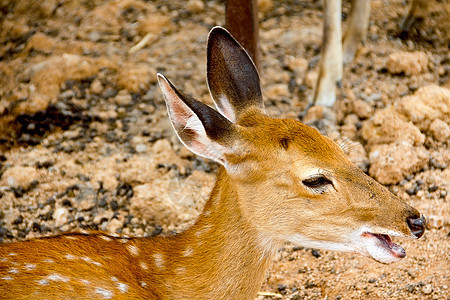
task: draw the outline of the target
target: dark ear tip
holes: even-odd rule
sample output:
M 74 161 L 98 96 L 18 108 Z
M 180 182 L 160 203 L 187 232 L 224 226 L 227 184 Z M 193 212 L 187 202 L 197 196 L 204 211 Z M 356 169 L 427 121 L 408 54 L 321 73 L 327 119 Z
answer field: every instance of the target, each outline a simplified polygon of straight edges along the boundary
M 231 34 L 228 30 L 221 26 L 214 26 L 210 31 L 208 37 L 208 43 L 209 45 L 213 43 L 220 42 L 228 41 L 232 43 L 239 44 L 236 40 Z
M 216 36 L 220 35 L 225 36 L 231 36 L 230 32 L 228 30 L 221 26 L 215 26 L 210 30 L 209 34 L 209 38 L 213 37 L 211 36 Z

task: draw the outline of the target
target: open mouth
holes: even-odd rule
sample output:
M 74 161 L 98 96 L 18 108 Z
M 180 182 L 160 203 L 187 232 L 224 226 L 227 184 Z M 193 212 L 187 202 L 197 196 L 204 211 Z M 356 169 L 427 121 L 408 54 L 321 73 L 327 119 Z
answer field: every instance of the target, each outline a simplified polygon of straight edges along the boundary
M 400 246 L 392 242 L 390 236 L 385 234 L 378 234 L 369 232 L 365 232 L 361 235 L 364 237 L 369 238 L 368 245 L 367 243 L 366 249 L 373 258 L 378 261 L 384 263 L 391 263 L 400 260 L 406 256 L 406 251 Z

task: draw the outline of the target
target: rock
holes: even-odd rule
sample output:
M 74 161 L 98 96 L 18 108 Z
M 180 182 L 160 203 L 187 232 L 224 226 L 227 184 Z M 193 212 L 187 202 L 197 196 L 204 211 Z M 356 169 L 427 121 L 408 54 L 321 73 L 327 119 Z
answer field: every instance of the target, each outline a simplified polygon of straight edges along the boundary
M 428 153 L 424 147 L 415 147 L 405 141 L 398 143 L 394 143 L 387 145 L 375 145 L 370 152 L 369 157 L 370 166 L 369 170 L 369 174 L 381 183 L 384 184 L 396 184 L 398 183 L 407 176 L 419 171 L 428 165 Z
M 95 208 L 95 199 L 94 199 L 91 197 L 87 198 L 89 199 L 85 199 L 81 200 L 78 206 L 81 210 L 86 210 L 84 211 L 91 210 L 94 206 Z
M 286 98 L 290 96 L 288 85 L 284 83 L 279 83 L 277 84 L 273 84 L 268 86 L 264 91 L 264 95 L 269 99 L 274 99 L 281 100 L 282 98 Z
M 89 32 L 88 35 L 88 39 L 93 42 L 97 42 L 100 41 L 101 37 L 101 36 L 100 32 L 94 30 L 94 31 Z
M 55 45 L 55 41 L 51 38 L 44 34 L 40 32 L 38 32 L 35 34 L 28 40 L 27 47 L 30 50 L 34 50 L 40 52 L 42 52 L 47 54 L 52 52 Z
M 130 105 L 132 102 L 132 98 L 130 94 L 125 90 L 122 90 L 118 92 L 118 93 L 114 98 L 115 103 L 122 106 Z
M 32 114 L 38 111 L 45 110 L 49 103 L 53 103 L 57 100 L 57 96 L 60 91 L 60 87 L 62 83 L 69 79 L 80 79 L 95 75 L 102 67 L 110 66 L 112 64 L 105 58 L 96 59 L 72 54 L 64 54 L 60 56 L 53 56 L 41 62 L 32 65 L 25 71 L 26 77 L 30 79 L 30 84 L 33 88 L 30 91 L 29 99 L 19 104 L 15 112 L 21 114 Z
M 432 135 L 434 139 L 440 142 L 444 142 L 449 140 L 450 136 L 450 127 L 448 123 L 446 123 L 439 119 L 435 119 L 430 125 L 428 132 Z
M 403 117 L 396 112 L 392 106 L 385 109 L 378 110 L 372 118 L 364 122 L 361 133 L 363 138 L 368 142 L 369 148 L 378 144 L 387 144 L 397 142 L 406 142 L 412 145 L 419 146 L 424 144 L 425 136 L 421 133 L 419 129 L 410 122 L 405 121 Z
M 165 139 L 160 139 L 156 141 L 152 147 L 153 152 L 157 153 L 162 153 L 168 151 L 173 151 L 172 147 L 169 140 Z
M 103 86 L 101 82 L 98 78 L 95 78 L 93 82 L 91 83 L 90 88 L 92 93 L 100 95 L 103 91 Z
M 189 0 L 187 4 L 186 5 L 186 9 L 191 12 L 194 13 L 199 13 L 203 11 L 205 6 L 204 2 L 200 0 Z
M 359 125 L 361 124 L 359 118 L 356 114 L 348 114 L 343 121 L 344 124 L 340 127 L 340 132 L 341 132 L 343 136 L 350 137 L 355 137 L 357 133 L 358 128 L 357 128 L 359 123 Z
M 442 216 L 433 215 L 429 215 L 428 217 L 427 215 L 427 225 L 429 228 L 438 229 L 442 228 L 443 226 L 448 224 L 448 221 Z
M 146 152 L 147 148 L 148 147 L 144 144 L 137 144 L 135 147 L 136 152 L 141 153 L 142 153 Z
M 168 181 L 156 179 L 150 184 L 137 185 L 133 190 L 134 192 L 133 196 L 130 201 L 130 211 L 137 216 L 144 216 L 148 219 L 150 219 L 158 223 L 177 220 L 177 213 L 179 209 L 178 205 L 170 200 L 167 196 Z
M 428 284 L 422 287 L 422 293 L 426 295 L 430 295 L 433 291 L 433 286 L 432 284 Z
M 399 52 L 393 53 L 389 56 L 387 61 L 386 66 L 389 72 L 393 74 L 400 74 L 402 73 L 408 76 L 411 75 L 416 75 L 421 73 L 427 70 L 428 62 L 428 57 L 425 53 L 420 51 L 410 52 L 401 51 Z
M 353 108 L 353 112 L 361 119 L 366 119 L 372 116 L 373 114 L 373 108 L 370 104 L 363 100 L 355 100 L 352 104 Z
M 336 117 L 334 111 L 329 108 L 321 106 L 311 106 L 305 116 L 303 117 L 303 121 L 306 125 L 306 123 L 311 123 L 317 120 L 325 119 L 331 121 L 335 121 Z
M 307 71 L 305 78 L 305 84 L 310 88 L 316 87 L 315 86 L 318 79 L 318 72 L 313 70 L 312 70 L 308 72 Z
M 123 227 L 123 222 L 118 219 L 114 218 L 108 224 L 106 228 L 107 231 L 112 233 L 116 233 L 117 231 Z
M 395 105 L 395 110 L 400 114 L 404 116 L 404 118 L 412 122 L 423 132 L 427 131 L 431 123 L 436 119 L 440 119 L 447 123 L 450 122 L 450 89 L 433 85 L 430 85 L 419 88 L 413 95 L 402 97 Z
M 269 12 L 273 7 L 273 0 L 257 0 L 258 10 L 264 13 Z
M 14 166 L 9 168 L 3 173 L 0 181 L 0 185 L 7 185 L 11 187 L 20 187 L 27 188 L 34 180 L 38 180 L 39 176 L 38 171 L 33 167 L 28 167 Z
M 115 161 L 116 157 L 108 157 L 99 161 L 98 166 L 99 167 L 89 171 L 89 175 L 92 179 L 91 181 L 94 183 L 103 182 L 103 188 L 107 190 L 113 190 L 117 187 L 118 183 L 116 176 L 117 171 L 115 167 L 116 162 Z
M 144 18 L 141 18 L 138 22 L 137 26 L 137 30 L 140 36 L 144 36 L 149 33 L 157 35 L 163 34 L 164 30 L 168 30 L 172 28 L 173 24 L 171 22 L 170 17 L 162 14 L 153 13 L 148 15 Z
M 107 211 L 103 211 L 103 212 L 96 215 L 95 216 L 93 220 L 93 223 L 99 225 L 103 219 L 106 219 L 108 221 L 113 217 L 114 213 L 114 212 L 110 210 L 105 210 Z
M 50 16 L 55 10 L 58 4 L 58 1 L 56 0 L 45 0 L 40 3 L 39 8 L 40 15 L 45 18 Z
M 297 77 L 303 78 L 305 75 L 308 68 L 308 61 L 305 59 L 301 57 L 297 57 L 289 56 L 287 59 L 287 65 L 290 70 L 294 72 Z
M 156 70 L 147 64 L 134 64 L 121 68 L 117 76 L 117 84 L 119 88 L 124 89 L 130 92 L 138 92 L 141 90 L 147 90 L 151 84 L 156 82 Z
M 362 170 L 365 172 L 367 171 L 369 164 L 367 153 L 363 145 L 359 142 L 350 140 L 346 140 L 343 146 L 344 150 L 346 153 L 351 162 L 352 162 Z
M 67 208 L 63 207 L 56 208 L 53 214 L 53 219 L 55 222 L 55 226 L 58 227 L 59 227 L 67 223 L 67 219 L 69 215 L 69 212 Z

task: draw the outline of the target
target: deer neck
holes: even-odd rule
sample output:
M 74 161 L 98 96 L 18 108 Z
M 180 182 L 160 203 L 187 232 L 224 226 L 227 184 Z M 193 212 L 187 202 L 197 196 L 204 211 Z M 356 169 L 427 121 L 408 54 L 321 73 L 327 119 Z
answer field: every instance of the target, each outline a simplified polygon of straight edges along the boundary
M 206 299 L 254 299 L 265 277 L 278 245 L 268 244 L 243 216 L 239 207 L 239 194 L 234 184 L 225 171 L 221 169 L 209 200 L 206 204 L 203 212 L 195 224 L 188 230 L 168 240 L 170 244 L 161 256 L 171 257 L 171 261 L 167 261 L 165 273 L 165 283 L 168 293 L 173 294 L 175 299 L 182 298 L 192 298 L 201 299 L 202 295 Z

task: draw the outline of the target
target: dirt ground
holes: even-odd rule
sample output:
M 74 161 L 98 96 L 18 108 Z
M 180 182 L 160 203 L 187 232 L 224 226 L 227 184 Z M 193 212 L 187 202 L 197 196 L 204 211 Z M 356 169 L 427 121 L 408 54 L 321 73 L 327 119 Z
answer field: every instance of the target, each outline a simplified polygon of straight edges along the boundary
M 212 104 L 206 85 L 206 39 L 210 27 L 224 24 L 224 3 L 216 0 L 94 1 L 69 0 L 17 1 L 0 0 L 0 241 L 21 240 L 79 228 L 97 229 L 139 236 L 149 236 L 184 229 L 196 219 L 213 183 L 217 165 L 193 155 L 178 142 L 169 123 L 161 93 L 156 85 L 156 72 L 162 72 L 182 90 L 207 103 Z M 450 136 L 450 4 L 444 0 L 433 2 L 428 17 L 405 37 L 399 35 L 398 25 L 407 9 L 405 0 L 371 0 L 372 11 L 367 40 L 359 50 L 354 62 L 345 67 L 343 80 L 335 110 L 331 111 L 314 108 L 304 113 L 313 90 L 322 35 L 322 1 L 280 1 L 260 0 L 261 81 L 269 114 L 275 117 L 298 118 L 332 136 L 338 136 L 354 162 L 400 197 L 422 212 L 428 219 L 428 230 L 421 240 L 397 240 L 406 249 L 407 257 L 395 265 L 382 265 L 362 256 L 302 248 L 287 243 L 279 252 L 266 282 L 261 288 L 260 299 L 450 299 L 450 204 L 450 152 L 448 148 Z M 347 18 L 349 3 L 344 0 L 343 21 Z

